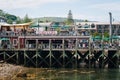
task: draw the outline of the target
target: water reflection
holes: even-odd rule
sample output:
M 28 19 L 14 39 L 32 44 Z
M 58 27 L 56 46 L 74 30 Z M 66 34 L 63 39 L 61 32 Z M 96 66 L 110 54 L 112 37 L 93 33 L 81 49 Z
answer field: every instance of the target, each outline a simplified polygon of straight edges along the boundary
M 29 68 L 27 73 L 27 77 L 23 78 L 23 80 L 119 80 L 120 78 L 120 73 L 119 69 L 43 69 L 39 68 L 33 69 L 35 68 Z

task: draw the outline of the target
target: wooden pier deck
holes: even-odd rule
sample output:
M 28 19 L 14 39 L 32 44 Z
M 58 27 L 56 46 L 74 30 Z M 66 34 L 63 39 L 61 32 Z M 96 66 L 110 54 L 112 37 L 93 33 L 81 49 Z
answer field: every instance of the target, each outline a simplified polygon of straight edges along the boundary
M 112 67 L 117 68 L 119 64 L 119 58 L 120 50 L 114 49 L 103 49 L 105 50 L 99 49 L 92 50 L 88 49 L 38 49 L 34 48 L 36 49 L 30 49 L 24 48 L 22 49 L 0 49 L 0 60 L 2 60 L 6 62 L 12 63 L 20 65 L 37 67 L 53 68 L 55 67 L 64 68 L 62 67 L 67 68 L 79 68 L 81 67 L 81 63 L 85 63 L 84 67 L 88 67 L 88 68 L 92 67 L 96 67 L 99 63 L 99 68 L 103 68 L 107 65 L 109 65 L 110 69 Z M 107 52 L 107 53 L 105 52 L 106 50 Z

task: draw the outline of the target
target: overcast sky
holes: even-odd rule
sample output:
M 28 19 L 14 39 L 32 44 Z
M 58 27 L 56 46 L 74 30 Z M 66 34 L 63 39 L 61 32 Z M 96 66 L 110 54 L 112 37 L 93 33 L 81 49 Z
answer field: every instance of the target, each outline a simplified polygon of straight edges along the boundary
M 22 17 L 26 15 L 24 14 L 28 14 L 28 16 L 32 18 L 41 17 L 67 17 L 68 11 L 71 10 L 73 14 L 73 18 L 78 19 L 85 19 L 95 21 L 101 21 L 101 22 L 105 21 L 109 21 L 109 14 L 107 13 L 111 12 L 113 17 L 115 21 L 119 21 L 120 23 L 120 0 L 0 0 L 0 9 L 2 9 L 4 11 L 15 15 L 18 16 Z

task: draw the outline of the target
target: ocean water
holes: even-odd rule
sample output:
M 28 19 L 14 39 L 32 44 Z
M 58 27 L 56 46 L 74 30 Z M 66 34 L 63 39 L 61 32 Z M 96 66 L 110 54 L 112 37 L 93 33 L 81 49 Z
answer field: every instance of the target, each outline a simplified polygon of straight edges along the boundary
M 120 80 L 120 69 L 83 69 L 85 68 L 79 69 L 51 69 L 43 68 L 45 69 L 41 68 L 29 68 L 27 72 L 27 77 L 24 77 L 19 80 L 23 80 L 21 79 L 26 80 Z

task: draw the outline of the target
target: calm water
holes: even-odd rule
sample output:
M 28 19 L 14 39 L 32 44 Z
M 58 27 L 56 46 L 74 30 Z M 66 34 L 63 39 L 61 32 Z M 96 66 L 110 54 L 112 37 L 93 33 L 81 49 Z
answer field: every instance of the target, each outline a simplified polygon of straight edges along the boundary
M 47 69 L 33 68 L 29 68 L 28 72 L 28 76 L 27 78 L 23 78 L 23 80 L 120 80 L 120 69 Z

